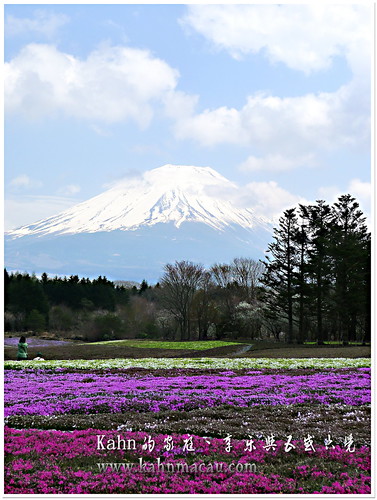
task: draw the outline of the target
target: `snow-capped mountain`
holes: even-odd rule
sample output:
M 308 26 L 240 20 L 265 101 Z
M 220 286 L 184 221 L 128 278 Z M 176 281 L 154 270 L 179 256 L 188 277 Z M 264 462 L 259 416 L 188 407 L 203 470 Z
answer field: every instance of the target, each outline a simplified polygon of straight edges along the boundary
M 234 192 L 238 187 L 210 167 L 166 165 L 146 172 L 142 177 L 122 180 L 103 193 L 77 205 L 57 215 L 9 232 L 9 236 L 18 237 L 28 235 L 67 234 L 88 233 L 119 230 L 125 231 L 136 230 L 144 226 L 152 226 L 159 223 L 172 223 L 178 228 L 185 222 L 200 222 L 218 230 L 222 230 L 233 223 L 247 229 L 266 225 L 266 220 L 256 216 L 251 209 L 237 209 L 231 203 L 220 198 L 218 194 Z
M 140 281 L 146 279 L 154 281 L 161 275 L 164 264 L 183 259 L 210 265 L 216 262 L 228 262 L 236 256 L 262 257 L 271 238 L 272 227 L 269 221 L 255 214 L 252 209 L 238 208 L 229 200 L 236 198 L 237 186 L 211 168 L 190 166 L 164 165 L 136 177 L 125 179 L 115 183 L 104 192 L 57 215 L 8 232 L 5 239 L 5 265 L 10 270 L 64 274 L 78 274 L 90 276 L 106 275 L 111 279 L 123 279 Z

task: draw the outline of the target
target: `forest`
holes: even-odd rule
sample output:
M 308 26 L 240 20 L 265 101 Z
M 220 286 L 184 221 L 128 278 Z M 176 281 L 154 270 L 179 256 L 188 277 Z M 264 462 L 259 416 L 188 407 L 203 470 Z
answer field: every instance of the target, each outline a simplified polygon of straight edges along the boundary
M 137 287 L 124 282 L 113 282 L 102 276 L 92 280 L 74 275 L 67 277 L 51 277 L 44 273 L 39 277 L 30 274 L 4 271 L 5 299 L 5 332 L 52 332 L 59 337 L 93 341 L 133 338 L 175 340 L 210 340 L 214 339 L 245 340 L 273 339 L 293 343 L 315 342 L 319 344 L 330 341 L 346 344 L 352 342 L 369 343 L 371 335 L 371 236 L 358 202 L 347 193 L 330 205 L 321 200 L 311 205 L 302 205 L 285 211 L 277 223 L 264 259 L 258 261 L 248 257 L 237 257 L 228 263 L 215 263 L 209 268 L 190 261 L 178 261 L 164 265 L 159 283 L 151 285 L 144 279 Z

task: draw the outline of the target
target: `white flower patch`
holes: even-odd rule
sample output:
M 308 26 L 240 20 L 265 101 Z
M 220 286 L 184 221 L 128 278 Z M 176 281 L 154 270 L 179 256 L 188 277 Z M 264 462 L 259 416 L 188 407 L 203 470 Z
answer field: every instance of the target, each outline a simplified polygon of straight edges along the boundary
M 92 369 L 121 369 L 134 368 L 157 369 L 170 369 L 175 368 L 186 369 L 224 369 L 228 370 L 247 369 L 288 369 L 311 368 L 319 369 L 334 368 L 366 368 L 371 366 L 371 358 L 292 358 L 288 359 L 284 358 L 234 358 L 230 359 L 224 358 L 149 358 L 133 359 L 129 358 L 125 359 L 90 360 L 56 360 L 38 361 L 28 360 L 21 363 L 17 361 L 5 361 L 5 369 L 53 369 L 57 370 L 66 368 L 71 369 L 83 370 Z

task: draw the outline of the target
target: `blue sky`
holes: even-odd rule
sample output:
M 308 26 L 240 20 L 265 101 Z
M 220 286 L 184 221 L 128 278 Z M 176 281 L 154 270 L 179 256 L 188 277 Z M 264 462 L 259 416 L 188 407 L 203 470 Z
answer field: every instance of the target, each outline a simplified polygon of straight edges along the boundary
M 263 215 L 272 217 L 298 202 L 312 202 L 320 198 L 332 203 L 338 194 L 349 192 L 357 198 L 366 214 L 370 212 L 370 70 L 372 39 L 372 7 L 365 5 L 126 5 L 5 5 L 5 230 L 44 218 L 98 194 L 120 178 L 170 163 L 185 165 L 210 166 L 240 186 L 240 194 L 235 203 L 254 208 Z

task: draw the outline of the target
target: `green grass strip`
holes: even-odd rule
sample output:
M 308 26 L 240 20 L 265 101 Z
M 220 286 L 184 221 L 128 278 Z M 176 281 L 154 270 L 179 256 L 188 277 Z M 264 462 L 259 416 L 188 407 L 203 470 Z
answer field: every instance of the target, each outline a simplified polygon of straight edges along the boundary
M 127 347 L 157 349 L 174 349 L 202 350 L 235 345 L 248 345 L 236 342 L 210 341 L 198 341 L 176 342 L 163 341 L 141 340 L 115 340 L 113 341 L 90 342 L 92 343 L 80 344 L 85 346 L 92 345 L 102 345 L 107 346 L 113 345 L 121 347 Z
M 127 358 L 125 359 L 95 360 L 58 360 L 36 361 L 29 360 L 25 361 L 5 361 L 5 369 L 57 369 L 61 368 L 78 369 L 109 369 L 140 368 L 152 369 L 189 368 L 224 369 L 222 370 L 273 368 L 279 369 L 314 368 L 320 369 L 327 368 L 342 368 L 353 367 L 358 368 L 371 366 L 371 358 L 292 358 L 288 359 L 278 358 L 274 359 L 268 358 L 234 358 L 230 359 L 222 358 L 153 358 L 131 359 Z

